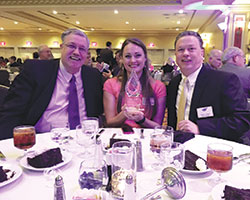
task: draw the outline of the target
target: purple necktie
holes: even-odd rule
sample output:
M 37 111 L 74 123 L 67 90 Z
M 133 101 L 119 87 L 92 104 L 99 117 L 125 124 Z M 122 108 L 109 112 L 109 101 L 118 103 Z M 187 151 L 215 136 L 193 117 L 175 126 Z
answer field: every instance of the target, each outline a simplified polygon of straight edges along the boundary
M 76 80 L 74 75 L 72 75 L 72 77 L 70 81 L 69 92 L 69 100 L 68 111 L 69 121 L 70 129 L 75 129 L 78 124 L 80 124 L 79 110 L 78 101 L 77 91 L 75 82 Z

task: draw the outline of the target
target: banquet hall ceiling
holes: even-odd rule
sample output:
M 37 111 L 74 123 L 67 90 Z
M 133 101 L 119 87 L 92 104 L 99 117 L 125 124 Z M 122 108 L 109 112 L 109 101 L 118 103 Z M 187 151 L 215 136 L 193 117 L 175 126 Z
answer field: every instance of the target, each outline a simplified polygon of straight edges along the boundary
M 176 33 L 176 31 L 190 30 L 198 30 L 202 32 L 205 30 L 213 31 L 216 27 L 216 23 L 224 21 L 225 17 L 221 9 L 224 4 L 229 4 L 228 9 L 235 9 L 235 5 L 231 5 L 234 0 L 0 0 L 0 33 L 12 33 L 25 32 L 29 33 L 46 32 L 61 32 L 69 27 L 73 27 L 94 33 L 102 34 L 107 33 L 132 33 L 135 31 L 139 33 Z M 246 0 L 246 4 L 239 7 L 250 10 L 250 0 Z M 177 12 L 181 9 L 185 11 L 182 13 Z M 208 6 L 216 6 L 214 10 Z M 118 10 L 118 14 L 114 14 L 114 10 Z M 57 14 L 53 14 L 53 11 L 57 11 Z

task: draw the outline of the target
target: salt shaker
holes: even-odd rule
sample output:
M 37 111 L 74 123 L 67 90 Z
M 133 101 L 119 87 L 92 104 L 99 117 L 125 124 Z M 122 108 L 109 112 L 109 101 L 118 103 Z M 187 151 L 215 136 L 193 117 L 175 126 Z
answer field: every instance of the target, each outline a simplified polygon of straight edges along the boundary
M 124 196 L 124 200 L 134 200 L 136 199 L 135 186 L 135 182 L 133 176 L 134 175 L 129 174 L 126 176 L 125 185 Z
M 143 171 L 144 170 L 142 156 L 142 147 L 141 142 L 142 141 L 138 140 L 136 142 L 136 171 L 139 172 Z
M 66 200 L 65 192 L 64 187 L 63 178 L 59 175 L 55 178 L 54 191 L 54 200 Z

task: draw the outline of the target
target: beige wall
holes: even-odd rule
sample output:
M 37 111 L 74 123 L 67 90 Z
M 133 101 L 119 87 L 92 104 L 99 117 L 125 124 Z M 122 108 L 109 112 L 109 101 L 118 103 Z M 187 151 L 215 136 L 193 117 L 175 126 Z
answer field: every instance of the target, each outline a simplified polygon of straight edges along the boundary
M 60 53 L 59 46 L 55 46 L 54 43 L 55 42 L 61 43 L 60 34 L 54 33 L 27 34 L 19 33 L 12 33 L 8 34 L 0 34 L 0 41 L 6 41 L 6 47 L 13 47 L 13 51 L 8 50 L 9 53 L 14 52 L 14 56 L 25 58 L 27 57 L 32 58 L 32 54 L 40 44 L 46 44 L 53 49 L 52 50 L 55 57 L 60 57 Z M 159 52 L 160 53 L 164 52 L 163 57 L 161 61 L 159 61 L 163 63 L 152 63 L 155 64 L 163 64 L 167 59 L 170 56 L 174 57 L 174 52 L 172 51 L 174 47 L 174 41 L 177 34 L 117 34 L 99 34 L 87 33 L 91 43 L 92 42 L 97 42 L 98 46 L 94 48 L 104 48 L 106 41 L 112 41 L 112 47 L 116 49 L 120 48 L 122 43 L 126 38 L 131 37 L 136 37 L 140 39 L 144 42 L 147 47 L 152 41 L 156 46 L 148 49 L 160 49 L 161 51 L 153 52 L 155 53 Z M 221 32 L 217 31 L 212 34 L 210 39 L 210 43 L 205 47 L 206 51 L 210 50 L 214 48 L 222 49 L 223 41 L 223 36 Z M 32 41 L 32 47 L 27 47 L 26 45 L 26 41 Z M 3 54 L 4 48 L 0 48 L 0 55 L 6 56 L 7 52 Z M 26 47 L 26 49 L 20 47 Z M 90 48 L 93 48 L 91 45 Z

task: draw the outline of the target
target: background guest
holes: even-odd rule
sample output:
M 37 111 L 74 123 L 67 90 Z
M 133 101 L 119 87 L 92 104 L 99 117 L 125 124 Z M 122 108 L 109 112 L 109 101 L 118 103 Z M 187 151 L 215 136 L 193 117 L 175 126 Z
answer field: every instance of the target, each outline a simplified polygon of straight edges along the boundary
M 240 48 L 236 47 L 228 47 L 224 52 L 222 56 L 222 59 L 223 65 L 221 69 L 223 71 L 231 72 L 235 74 L 239 77 L 240 80 L 244 90 L 247 97 L 250 98 L 250 69 L 245 67 L 245 57 L 244 53 Z
M 223 53 L 222 51 L 217 49 L 214 49 L 210 51 L 208 61 L 208 65 L 213 69 L 219 69 L 222 65 L 222 53 Z
M 53 59 L 53 55 L 50 48 L 46 45 L 44 44 L 43 44 L 39 46 L 38 49 L 39 59 L 42 60 L 48 60 Z

